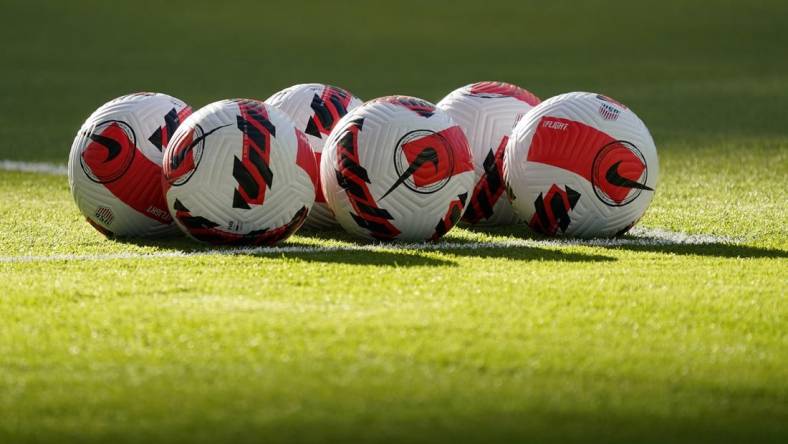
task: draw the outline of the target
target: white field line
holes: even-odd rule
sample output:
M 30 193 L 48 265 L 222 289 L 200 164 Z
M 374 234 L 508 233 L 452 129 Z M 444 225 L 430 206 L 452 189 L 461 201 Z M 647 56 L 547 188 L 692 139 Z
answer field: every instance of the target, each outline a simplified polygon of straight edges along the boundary
M 515 248 L 576 246 L 601 246 L 605 247 L 628 246 L 652 246 L 695 245 L 724 243 L 728 244 L 737 242 L 729 238 L 706 235 L 694 235 L 672 232 L 660 229 L 636 228 L 629 237 L 610 239 L 548 239 L 542 240 L 516 239 L 488 242 L 461 242 L 451 241 L 398 244 L 341 245 L 331 246 L 289 246 L 222 248 L 187 252 L 175 251 L 148 253 L 142 253 L 76 254 L 62 254 L 35 256 L 0 256 L 0 263 L 42 262 L 59 261 L 81 261 L 139 259 L 185 258 L 215 256 L 302 254 L 314 254 L 338 252 L 433 251 L 448 251 Z
M 8 160 L 0 160 L 0 170 L 5 171 L 26 172 L 52 175 L 65 176 L 68 174 L 67 165 L 37 162 L 28 162 Z

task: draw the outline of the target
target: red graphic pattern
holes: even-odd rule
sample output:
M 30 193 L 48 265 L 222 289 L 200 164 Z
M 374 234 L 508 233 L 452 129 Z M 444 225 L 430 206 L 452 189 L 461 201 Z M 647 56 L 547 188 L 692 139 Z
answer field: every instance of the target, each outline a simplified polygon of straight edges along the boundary
M 422 99 L 408 96 L 387 96 L 375 100 L 375 102 L 381 102 L 390 103 L 395 105 L 404 107 L 426 118 L 428 118 L 435 113 L 436 107 L 432 104 Z
M 144 215 L 163 224 L 171 223 L 172 219 L 168 211 L 162 188 L 161 173 L 161 167 L 143 155 L 129 138 L 126 132 L 114 123 L 104 129 L 99 135 L 105 138 L 110 139 L 120 146 L 120 151 L 112 158 L 106 145 L 93 141 L 86 147 L 82 154 L 83 163 L 101 180 L 121 171 L 122 175 L 103 184 L 112 194 L 125 204 Z M 123 168 L 118 169 L 122 162 L 128 162 L 129 155 L 132 157 L 130 166 L 123 172 Z
M 532 106 L 538 105 L 541 101 L 538 97 L 529 91 L 515 85 L 503 82 L 486 81 L 473 84 L 470 88 L 470 94 L 474 95 L 483 96 L 493 95 L 498 96 L 511 97 L 526 103 Z
M 445 215 L 436 226 L 434 234 L 430 238 L 431 241 L 435 241 L 447 233 L 460 219 L 463 213 L 464 206 L 467 199 L 467 194 L 465 193 L 459 195 L 457 199 L 451 201 Z
M 326 203 L 325 195 L 323 190 L 322 181 L 318 179 L 317 185 L 315 203 Z M 319 172 L 320 167 L 322 159 L 322 153 L 318 152 L 313 152 L 314 157 L 318 172 Z M 318 178 L 319 179 L 319 175 Z
M 87 136 L 91 141 L 81 153 L 83 164 L 87 166 L 99 182 L 108 182 L 118 179 L 125 173 L 127 166 L 132 160 L 136 153 L 136 147 L 125 131 L 117 122 L 113 122 L 97 134 L 91 133 Z M 107 142 L 102 143 L 98 138 L 106 138 Z
M 565 232 L 570 223 L 570 218 L 569 214 L 576 204 L 580 197 L 579 193 L 567 186 L 563 189 L 553 184 L 546 194 L 540 194 L 534 203 L 535 207 L 535 212 L 530 221 L 529 226 L 536 231 L 551 236 L 555 235 L 559 229 Z
M 265 199 L 266 189 L 272 186 L 273 175 L 270 169 L 271 137 L 275 135 L 275 129 L 271 123 L 265 105 L 261 102 L 250 100 L 239 100 L 238 104 L 240 115 L 237 120 L 239 130 L 243 133 L 243 145 L 241 159 L 235 158 L 233 175 L 239 183 L 234 196 L 234 208 L 248 208 L 252 205 L 262 205 Z
M 321 187 L 320 187 L 318 170 L 314 153 L 312 151 L 307 138 L 305 134 L 296 128 L 295 133 L 297 140 L 297 147 L 296 164 L 306 172 L 312 182 L 317 198 L 317 195 L 324 199 Z
M 391 240 L 401 233 L 391 222 L 393 218 L 388 211 L 379 207 L 370 192 L 367 185 L 370 181 L 366 170 L 361 166 L 358 155 L 358 137 L 363 125 L 363 118 L 350 123 L 337 140 L 337 155 L 336 176 L 339 184 L 345 191 L 353 210 L 350 214 L 358 226 L 369 231 L 374 238 L 382 240 Z
M 190 128 L 185 136 L 179 140 L 177 145 L 166 151 L 163 163 L 163 168 L 164 186 L 165 192 L 169 189 L 170 185 L 189 173 L 195 169 L 194 153 L 191 145 L 193 143 L 195 128 Z
M 413 163 L 416 159 L 425 149 L 432 148 L 437 155 L 436 162 L 427 162 L 420 166 L 412 175 L 414 184 L 418 187 L 424 187 L 441 181 L 464 172 L 474 170 L 469 146 L 465 135 L 459 126 L 454 126 L 438 132 L 404 143 L 402 149 L 408 163 Z
M 329 134 L 337 122 L 346 114 L 352 97 L 350 93 L 334 86 L 326 86 L 319 99 L 315 98 L 311 105 L 315 113 L 310 119 L 307 131 L 318 137 Z
M 187 106 L 178 111 L 174 108 L 169 111 L 164 117 L 165 124 L 159 128 L 150 136 L 148 140 L 161 151 L 166 147 L 175 131 L 178 127 L 186 118 L 192 114 L 192 108 Z
M 633 189 L 612 184 L 605 178 L 605 173 L 615 163 L 619 163 L 617 171 L 621 175 L 634 181 L 638 181 L 647 167 L 642 160 L 630 150 L 607 134 L 594 128 L 579 122 L 561 118 L 545 116 L 540 121 L 531 143 L 527 158 L 528 161 L 547 164 L 573 172 L 592 182 L 614 201 L 618 203 L 622 202 Z M 593 165 L 600 148 L 610 146 L 610 151 L 601 161 L 597 168 L 595 178 Z
M 480 220 L 491 217 L 493 213 L 493 208 L 501 197 L 505 189 L 503 178 L 503 160 L 505 149 L 510 137 L 504 135 L 495 152 L 490 151 L 483 164 L 485 172 L 475 186 L 463 220 L 470 223 L 478 223 Z

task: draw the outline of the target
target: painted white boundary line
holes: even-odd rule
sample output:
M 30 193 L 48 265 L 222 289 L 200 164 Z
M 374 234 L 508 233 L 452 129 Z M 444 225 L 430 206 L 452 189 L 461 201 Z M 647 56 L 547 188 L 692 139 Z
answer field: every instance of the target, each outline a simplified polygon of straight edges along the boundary
M 51 175 L 66 176 L 68 172 L 66 165 L 58 164 L 35 162 L 28 162 L 8 160 L 0 160 L 0 170 L 6 171 L 24 172 L 46 174 Z
M 447 241 L 432 243 L 348 245 L 328 246 L 287 246 L 224 248 L 184 252 L 174 251 L 151 253 L 141 253 L 77 254 L 61 254 L 41 256 L 0 256 L 0 263 L 44 262 L 59 261 L 101 261 L 108 260 L 182 258 L 216 256 L 300 254 L 315 254 L 335 252 L 365 251 L 369 252 L 390 251 L 441 251 L 541 247 L 580 246 L 652 246 L 695 245 L 723 243 L 735 243 L 734 239 L 705 235 L 694 235 L 672 232 L 658 229 L 638 228 L 633 230 L 632 236 L 613 239 L 561 239 L 539 240 L 521 239 L 487 242 L 465 242 Z

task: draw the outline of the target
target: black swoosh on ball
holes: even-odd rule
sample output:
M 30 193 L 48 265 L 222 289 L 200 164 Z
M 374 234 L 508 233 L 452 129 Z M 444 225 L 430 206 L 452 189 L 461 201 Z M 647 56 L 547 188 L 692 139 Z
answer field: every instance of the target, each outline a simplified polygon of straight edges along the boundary
M 205 139 L 209 135 L 223 128 L 232 125 L 230 124 L 226 124 L 228 125 L 223 125 L 215 128 L 206 133 L 205 133 L 193 140 L 188 149 L 192 149 L 193 148 L 200 142 Z
M 384 198 L 400 185 L 403 183 L 425 163 L 432 162 L 437 169 L 438 163 L 438 155 L 436 150 L 430 146 L 422 150 L 408 167 L 391 187 L 380 199 Z
M 117 141 L 111 138 L 99 134 L 91 133 L 87 136 L 95 142 L 105 147 L 108 151 L 108 155 L 104 162 L 108 162 L 112 160 L 120 154 L 122 150 L 121 144 Z
M 634 188 L 644 190 L 654 191 L 653 189 L 645 185 L 622 176 L 618 173 L 618 168 L 622 161 L 618 161 L 611 166 L 607 171 L 605 176 L 607 181 L 613 185 L 628 188 Z
M 209 135 L 219 130 L 220 129 L 232 125 L 228 124 L 217 127 L 206 133 L 204 133 L 193 140 L 189 146 L 184 149 L 174 153 L 173 154 L 170 160 L 170 168 L 175 169 L 178 167 L 185 158 L 187 153 L 188 153 L 199 143 L 205 139 Z

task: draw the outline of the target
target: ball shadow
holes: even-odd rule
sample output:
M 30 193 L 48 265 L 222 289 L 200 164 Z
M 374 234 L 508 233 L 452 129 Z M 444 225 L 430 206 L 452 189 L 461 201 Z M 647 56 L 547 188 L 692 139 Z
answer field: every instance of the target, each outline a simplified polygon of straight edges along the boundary
M 737 243 L 715 242 L 700 242 L 692 243 L 672 242 L 668 239 L 649 236 L 640 236 L 628 234 L 613 239 L 608 246 L 604 242 L 608 239 L 584 239 L 558 238 L 561 242 L 565 242 L 567 246 L 589 246 L 615 250 L 623 250 L 641 252 L 726 258 L 788 258 L 788 251 L 782 249 L 759 247 Z M 497 227 L 482 227 L 467 225 L 462 227 L 472 232 L 498 236 L 506 236 L 525 240 L 544 241 L 558 240 L 533 232 L 525 223 L 507 226 Z
M 484 248 L 486 247 L 467 249 L 446 249 L 445 253 L 453 256 L 462 257 L 505 259 L 511 261 L 542 261 L 565 262 L 609 262 L 616 261 L 616 258 L 599 254 L 591 254 L 576 252 L 570 252 L 554 249 L 529 246 L 516 246 L 518 247 L 496 248 Z
M 183 236 L 168 238 L 144 239 L 112 238 L 115 242 L 166 251 L 189 253 L 221 254 L 275 258 L 291 258 L 306 262 L 317 262 L 400 267 L 425 266 L 457 266 L 451 257 L 493 258 L 520 261 L 589 262 L 610 262 L 618 259 L 607 255 L 564 250 L 559 248 L 545 248 L 538 246 L 496 247 L 476 246 L 477 242 L 466 238 L 450 238 L 436 243 L 434 248 L 400 248 L 397 243 L 391 243 L 392 249 L 355 249 L 333 248 L 300 241 L 296 238 L 268 249 L 249 247 L 220 247 L 201 244 Z M 604 240 L 560 239 L 567 246 L 588 246 L 607 249 L 651 253 L 700 256 L 726 258 L 787 258 L 788 254 L 785 250 L 722 242 L 696 243 L 672 243 L 664 238 L 644 236 L 625 235 L 612 241 L 608 246 Z M 497 227 L 462 226 L 470 231 L 496 236 L 538 241 L 556 240 L 533 232 L 524 224 Z M 310 229 L 299 231 L 298 236 L 313 240 L 348 243 L 350 247 L 361 247 L 381 244 L 371 241 L 363 241 L 339 229 L 321 230 Z M 439 252 L 448 258 L 425 254 L 431 251 Z
M 107 239 L 113 242 L 131 246 L 154 248 L 158 250 L 172 252 L 192 253 L 213 250 L 218 249 L 209 245 L 199 243 L 179 233 L 169 237 L 136 238 L 124 237 L 112 237 Z
M 553 249 L 537 247 L 475 247 L 479 241 L 465 238 L 445 237 L 434 244 L 435 248 L 424 249 L 424 251 L 436 251 L 449 255 L 459 257 L 494 258 L 501 258 L 519 261 L 531 261 L 582 262 L 594 262 L 613 261 L 617 259 L 611 257 L 597 254 L 586 254 L 575 252 L 565 252 Z M 375 241 L 365 241 L 351 235 L 341 229 L 341 228 L 327 230 L 303 229 L 298 232 L 299 236 L 309 237 L 311 239 L 346 241 L 355 245 L 380 245 Z M 515 237 L 514 233 L 525 234 L 524 240 L 537 238 L 529 233 L 527 225 L 523 225 L 519 227 L 492 227 L 488 234 Z M 352 253 L 362 255 L 368 253 L 368 249 Z M 405 252 L 422 251 L 417 248 L 401 251 Z M 394 247 L 402 244 L 390 243 Z M 466 224 L 463 228 L 470 229 Z
M 685 244 L 677 243 L 675 244 L 647 245 L 641 244 L 621 245 L 609 246 L 604 248 L 641 252 L 683 255 L 692 256 L 690 255 L 723 258 L 788 258 L 788 252 L 784 250 L 769 248 L 764 248 L 746 245 L 723 243 L 711 243 Z M 636 237 L 635 239 L 644 239 Z
M 263 254 L 255 254 L 255 256 L 266 257 L 295 259 L 305 262 L 340 263 L 349 265 L 380 266 L 397 268 L 402 267 L 416 267 L 457 266 L 456 262 L 443 258 L 428 256 L 416 250 L 329 250 L 328 251 L 294 252 Z
M 270 247 L 262 246 L 258 247 L 250 246 L 214 246 L 200 243 L 184 237 L 143 239 L 123 238 L 112 238 L 114 242 L 141 247 L 152 247 L 164 252 L 219 254 L 237 256 L 267 258 L 286 258 L 309 262 L 341 263 L 353 265 L 370 265 L 400 267 L 427 266 L 453 266 L 457 263 L 447 259 L 433 257 L 425 255 L 424 251 L 405 249 L 392 250 L 348 249 L 325 247 L 309 243 L 290 240 Z M 319 238 L 334 241 L 339 240 L 332 234 Z M 353 243 L 349 247 L 365 245 Z
M 368 241 L 352 235 L 340 227 L 318 229 L 320 228 L 313 228 L 301 227 L 295 234 L 296 236 L 325 241 L 339 241 L 351 243 L 355 245 L 363 245 L 376 243 L 376 241 Z
M 458 226 L 471 232 L 495 236 L 509 237 L 526 240 L 543 240 L 550 239 L 532 231 L 527 224 L 522 223 L 500 226 L 481 226 L 468 224 L 462 221 Z

